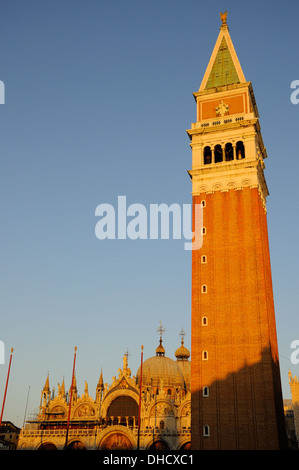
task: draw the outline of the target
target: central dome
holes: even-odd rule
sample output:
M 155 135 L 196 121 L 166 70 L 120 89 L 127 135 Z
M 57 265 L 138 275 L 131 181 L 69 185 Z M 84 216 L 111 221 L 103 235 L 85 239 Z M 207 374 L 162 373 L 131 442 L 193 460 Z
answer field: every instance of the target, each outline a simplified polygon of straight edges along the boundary
M 142 386 L 144 387 L 149 386 L 158 387 L 160 386 L 172 388 L 185 388 L 185 383 L 183 374 L 177 362 L 168 357 L 165 356 L 165 350 L 162 344 L 162 340 L 160 337 L 160 343 L 156 350 L 156 356 L 150 358 L 144 361 L 142 368 Z M 140 375 L 141 367 L 139 367 L 136 377 L 136 383 L 140 386 Z

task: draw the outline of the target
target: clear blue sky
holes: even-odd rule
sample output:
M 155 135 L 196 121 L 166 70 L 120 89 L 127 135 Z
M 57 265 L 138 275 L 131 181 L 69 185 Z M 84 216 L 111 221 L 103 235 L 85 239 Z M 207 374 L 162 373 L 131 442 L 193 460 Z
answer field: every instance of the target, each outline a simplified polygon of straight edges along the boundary
M 299 367 L 290 364 L 290 343 L 299 337 L 298 294 L 298 125 L 299 107 L 290 103 L 290 83 L 298 78 L 298 1 L 287 0 L 278 7 L 269 2 L 213 1 L 114 1 L 2 0 L 0 7 L 0 78 L 5 84 L 5 105 L 0 106 L 1 277 L 0 282 L 1 339 L 6 345 L 6 365 L 0 365 L 0 405 L 3 397 L 10 348 L 15 347 L 4 417 L 22 426 L 28 390 L 30 386 L 28 414 L 38 408 L 41 390 L 49 370 L 51 388 L 64 378 L 69 388 L 74 349 L 77 345 L 77 385 L 81 395 L 86 379 L 92 397 L 102 368 L 105 382 L 109 382 L 122 364 L 123 353 L 129 349 L 129 365 L 134 376 L 140 363 L 140 346 L 144 344 L 144 359 L 154 355 L 158 340 L 157 330 L 160 319 L 166 327 L 164 342 L 167 356 L 172 357 L 180 343 L 179 332 L 183 326 L 186 332 L 185 345 L 190 348 L 191 259 L 181 240 L 99 241 L 95 236 L 95 207 L 102 202 L 116 204 L 118 195 L 126 195 L 129 203 L 191 203 L 191 186 L 187 171 L 191 166 L 191 152 L 186 131 L 197 118 L 193 94 L 198 89 L 219 32 L 220 22 L 219 12 L 227 9 L 230 33 L 246 78 L 252 82 L 259 111 L 263 137 L 268 154 L 265 173 L 270 192 L 267 206 L 275 304 L 284 396 L 289 398 L 288 369 L 299 376 Z

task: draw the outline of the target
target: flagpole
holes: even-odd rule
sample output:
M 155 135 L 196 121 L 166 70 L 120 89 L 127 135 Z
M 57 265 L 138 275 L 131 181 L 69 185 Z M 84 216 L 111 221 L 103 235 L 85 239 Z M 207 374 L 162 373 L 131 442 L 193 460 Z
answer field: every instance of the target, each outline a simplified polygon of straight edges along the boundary
M 66 437 L 64 449 L 66 450 L 67 446 L 68 438 L 69 425 L 70 421 L 70 417 L 72 398 L 73 391 L 74 375 L 75 369 L 76 355 L 77 347 L 75 347 L 74 357 L 73 366 L 72 379 L 71 384 L 70 399 L 69 404 L 68 417 L 66 433 Z
M 13 348 L 11 348 L 11 351 L 9 364 L 7 376 L 5 390 L 4 394 L 2 407 L 0 419 L 0 426 L 1 428 L 3 414 L 4 408 L 6 397 L 7 390 L 9 378 L 11 365 L 12 358 Z
M 140 378 L 140 387 L 139 400 L 138 419 L 138 437 L 137 446 L 137 450 L 139 450 L 140 432 L 140 424 L 141 406 L 141 402 L 142 384 L 142 374 L 143 356 L 143 350 L 144 346 L 142 344 L 141 349 L 141 359 Z
M 23 425 L 23 429 L 25 429 L 25 422 L 26 418 L 27 410 L 28 403 L 30 390 L 30 385 L 29 387 L 27 397 L 25 409 L 24 418 Z

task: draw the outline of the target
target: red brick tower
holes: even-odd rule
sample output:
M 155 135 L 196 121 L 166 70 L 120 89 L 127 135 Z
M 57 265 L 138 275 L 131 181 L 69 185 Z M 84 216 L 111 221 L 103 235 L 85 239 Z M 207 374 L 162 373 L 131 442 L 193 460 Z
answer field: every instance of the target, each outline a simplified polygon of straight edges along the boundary
M 225 14 L 221 14 L 222 23 L 216 44 L 199 90 L 194 96 L 197 104 L 197 120 L 187 132 L 191 140 L 192 156 L 192 169 L 189 173 L 192 179 L 193 205 L 203 203 L 203 244 L 201 249 L 192 251 L 192 370 L 191 374 L 192 406 L 192 449 L 277 449 L 285 447 L 285 430 L 272 285 L 266 214 L 266 199 L 268 192 L 264 174 L 264 160 L 267 155 L 262 139 L 257 108 L 251 83 L 246 81 L 230 37 Z

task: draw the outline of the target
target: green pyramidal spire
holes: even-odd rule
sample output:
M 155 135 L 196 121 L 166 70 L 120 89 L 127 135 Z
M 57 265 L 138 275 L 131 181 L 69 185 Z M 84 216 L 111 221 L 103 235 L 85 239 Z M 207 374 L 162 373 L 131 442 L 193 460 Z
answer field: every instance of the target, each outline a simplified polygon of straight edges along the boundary
M 238 75 L 225 38 L 223 37 L 219 48 L 207 82 L 205 89 L 207 89 L 224 86 L 225 85 L 235 84 L 240 82 Z
M 227 13 L 226 11 L 224 14 L 220 14 L 222 22 L 217 40 L 213 52 L 211 56 L 199 90 L 201 92 L 205 91 L 209 93 L 211 89 L 232 85 L 237 85 L 241 83 L 247 83 L 236 53 L 229 33 L 229 29 L 226 21 Z

